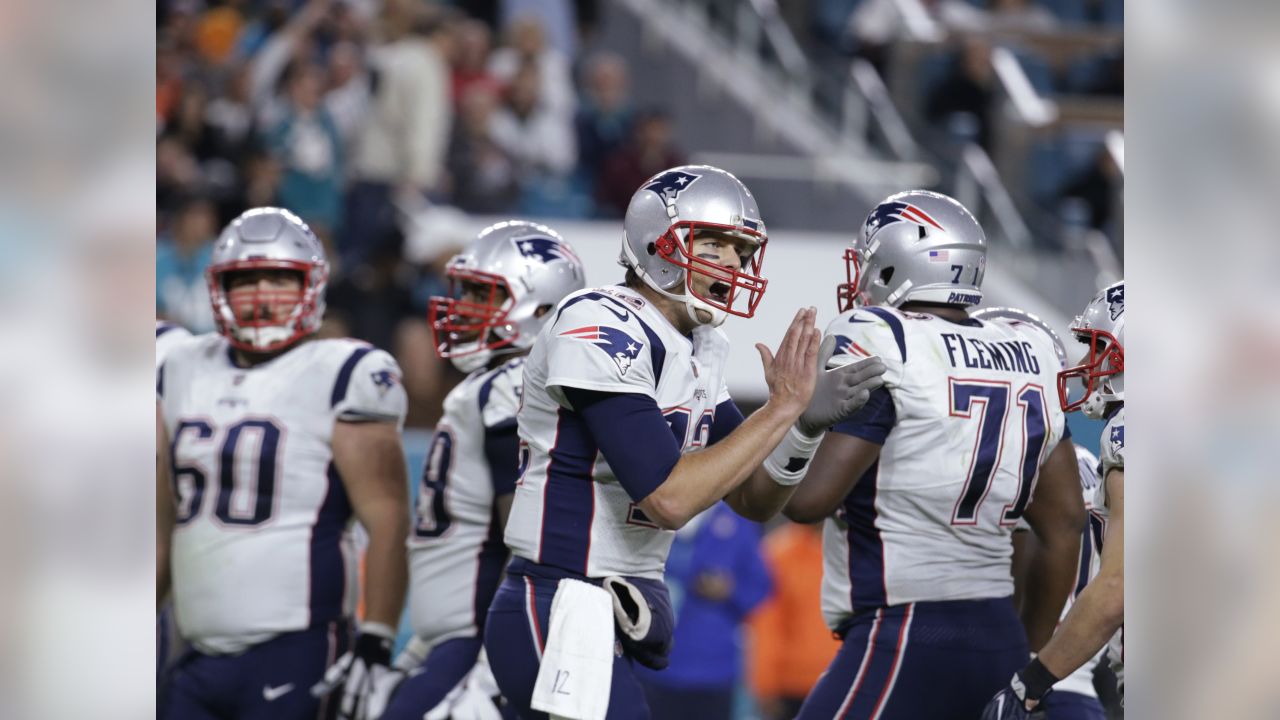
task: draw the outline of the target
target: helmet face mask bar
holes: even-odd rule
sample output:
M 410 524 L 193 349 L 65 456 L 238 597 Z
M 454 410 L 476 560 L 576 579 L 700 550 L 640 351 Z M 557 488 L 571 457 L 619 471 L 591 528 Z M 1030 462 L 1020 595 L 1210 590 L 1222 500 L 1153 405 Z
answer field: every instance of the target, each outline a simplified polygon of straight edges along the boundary
M 206 279 L 217 330 L 236 349 L 250 353 L 271 353 L 285 349 L 319 330 L 325 306 L 324 295 L 328 278 L 328 267 L 320 242 L 300 218 L 283 209 L 265 207 L 248 210 L 229 224 L 215 245 Z M 254 286 L 229 288 L 236 273 L 282 271 L 296 273 L 300 281 L 298 289 L 272 290 Z
M 685 294 L 716 310 L 735 316 L 749 318 L 753 316 L 767 286 L 767 280 L 759 275 L 768 238 L 762 232 L 748 228 L 696 221 L 686 221 L 673 224 L 655 243 L 656 252 L 661 257 L 684 271 Z M 745 242 L 754 248 L 749 254 L 740 255 L 741 262 L 738 270 L 695 256 L 690 248 L 696 239 L 709 232 L 719 233 Z M 710 296 L 698 290 L 694 281 L 696 274 L 712 279 L 711 290 L 718 285 L 723 286 L 723 292 Z M 745 308 L 735 308 L 742 296 L 746 297 Z
M 442 358 L 458 358 L 488 350 L 496 350 L 509 346 L 521 336 L 517 327 L 506 324 L 506 318 L 513 304 L 514 296 L 506 279 L 502 275 L 452 265 L 447 271 L 450 288 L 450 297 L 431 297 L 428 310 L 428 318 L 437 355 Z M 464 298 L 468 293 L 471 297 L 484 298 L 483 302 L 475 302 Z
M 843 254 L 846 272 L 846 282 L 836 285 L 838 312 L 841 313 L 870 304 L 865 293 L 859 290 L 862 263 L 857 249 L 853 248 L 846 248 Z
M 1089 351 L 1076 366 L 1060 371 L 1057 380 L 1060 404 L 1064 412 L 1072 412 L 1082 408 L 1088 416 L 1097 418 L 1102 416 L 1105 404 L 1114 394 L 1111 387 L 1110 378 L 1124 372 L 1124 349 L 1112 334 L 1102 329 L 1071 328 L 1077 338 L 1088 345 Z M 1070 384 L 1072 380 L 1078 380 L 1084 389 L 1083 394 L 1072 400 Z

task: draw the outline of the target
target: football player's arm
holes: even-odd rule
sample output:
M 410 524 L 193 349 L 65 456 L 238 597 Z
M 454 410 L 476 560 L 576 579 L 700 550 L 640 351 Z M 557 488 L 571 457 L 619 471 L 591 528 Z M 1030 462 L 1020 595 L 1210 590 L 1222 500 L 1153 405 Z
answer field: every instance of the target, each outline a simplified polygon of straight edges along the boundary
M 1073 442 L 1065 437 L 1049 454 L 1042 466 L 1032 500 L 1024 515 L 1036 537 L 1026 545 L 1025 573 L 1020 591 L 1021 616 L 1031 650 L 1038 651 L 1051 637 L 1058 622 L 1063 608 L 1076 582 L 1082 535 L 1087 519 L 1081 493 L 1079 468 Z
M 1109 513 L 1098 574 L 1082 591 L 1055 634 L 1040 652 L 1038 658 L 1048 671 L 1058 678 L 1066 677 L 1084 664 L 1100 650 L 1124 623 L 1124 575 L 1123 468 L 1112 468 L 1105 479 Z
M 369 543 L 366 552 L 365 584 L 364 593 L 366 613 L 364 620 L 394 628 L 398 625 L 407 584 L 407 557 L 405 541 L 409 528 L 409 510 L 407 473 L 399 428 L 395 422 L 355 422 L 337 421 L 335 425 L 332 442 L 335 465 L 341 476 L 355 515 L 368 533 Z
M 172 532 L 175 524 L 175 510 L 170 481 L 168 437 L 163 422 L 163 416 L 159 403 L 157 403 L 156 418 L 156 601 L 158 609 L 169 594 L 171 578 L 170 573 L 170 548 Z
M 511 510 L 516 482 L 518 478 L 519 452 L 519 440 L 515 418 L 511 418 L 508 422 L 485 428 L 483 448 L 490 472 L 494 493 L 495 516 L 498 524 L 497 531 L 499 535 L 503 534 Z

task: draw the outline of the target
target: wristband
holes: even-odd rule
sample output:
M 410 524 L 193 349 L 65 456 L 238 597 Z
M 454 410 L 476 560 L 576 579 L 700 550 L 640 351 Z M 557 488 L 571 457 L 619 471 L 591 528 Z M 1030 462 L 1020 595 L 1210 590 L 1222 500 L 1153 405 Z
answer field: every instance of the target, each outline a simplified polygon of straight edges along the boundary
M 797 426 L 793 425 L 773 452 L 765 459 L 763 466 L 771 478 L 778 484 L 784 486 L 796 485 L 803 480 L 809 463 L 821 442 L 823 434 L 813 437 L 806 436 Z
M 1025 687 L 1024 700 L 1032 700 L 1039 701 L 1052 687 L 1059 679 L 1052 674 L 1041 662 L 1038 658 L 1034 658 L 1018 674 Z
M 395 640 L 396 634 L 395 629 L 383 623 L 365 621 L 359 624 L 359 633 L 373 635 L 383 639 Z

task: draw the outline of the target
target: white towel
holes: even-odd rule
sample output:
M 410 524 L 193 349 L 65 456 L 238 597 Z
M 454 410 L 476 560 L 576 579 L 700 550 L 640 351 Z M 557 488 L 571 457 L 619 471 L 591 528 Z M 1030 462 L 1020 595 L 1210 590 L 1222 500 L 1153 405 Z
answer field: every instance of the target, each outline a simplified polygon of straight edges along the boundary
M 612 595 L 604 589 L 582 581 L 567 579 L 560 581 L 553 599 L 546 643 L 532 697 L 531 708 L 568 720 L 604 720 L 608 709 L 615 641 Z

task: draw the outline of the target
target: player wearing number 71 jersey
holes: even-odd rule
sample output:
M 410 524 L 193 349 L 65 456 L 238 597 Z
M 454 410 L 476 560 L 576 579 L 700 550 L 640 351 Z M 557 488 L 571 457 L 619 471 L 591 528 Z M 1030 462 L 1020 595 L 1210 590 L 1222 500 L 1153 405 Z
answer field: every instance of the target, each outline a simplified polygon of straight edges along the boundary
M 845 640 L 842 648 L 803 706 L 798 718 L 972 720 L 1011 673 L 1027 661 L 1029 650 L 1048 640 L 1072 586 L 1085 518 L 1074 451 L 1053 393 L 1058 362 L 1049 336 L 969 317 L 966 308 L 979 304 L 986 261 L 985 236 L 973 216 L 951 197 L 913 190 L 886 199 L 871 212 L 853 247 L 846 252 L 849 281 L 839 289 L 842 313 L 826 329 L 838 344 L 832 364 L 879 356 L 886 366 L 885 382 L 862 410 L 827 433 L 805 480 L 784 510 L 794 521 L 824 521 L 823 614 L 829 626 Z M 1040 564 L 1029 580 L 1020 618 L 1012 603 L 1011 532 L 1024 514 L 1043 545 Z
M 327 265 L 320 242 L 298 217 L 280 208 L 256 208 L 233 221 L 218 239 L 209 271 L 210 296 L 220 332 L 191 339 L 171 351 L 158 372 L 158 445 L 169 462 L 157 472 L 157 603 L 172 590 L 174 612 L 181 635 L 195 648 L 177 663 L 157 716 L 184 720 L 227 717 L 285 719 L 326 717 L 344 706 L 356 716 L 374 679 L 389 673 L 390 643 L 401 609 L 407 572 L 404 539 L 408 526 L 407 482 L 400 433 L 406 402 L 397 365 L 387 353 L 355 340 L 313 339 L 323 315 Z M 353 645 L 351 622 L 358 593 L 352 519 L 359 519 L 367 531 L 365 617 Z M 331 666 L 330 688 L 346 682 L 342 697 L 311 692 Z

